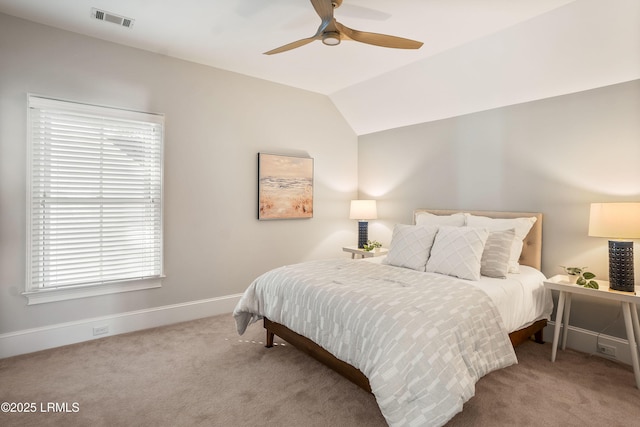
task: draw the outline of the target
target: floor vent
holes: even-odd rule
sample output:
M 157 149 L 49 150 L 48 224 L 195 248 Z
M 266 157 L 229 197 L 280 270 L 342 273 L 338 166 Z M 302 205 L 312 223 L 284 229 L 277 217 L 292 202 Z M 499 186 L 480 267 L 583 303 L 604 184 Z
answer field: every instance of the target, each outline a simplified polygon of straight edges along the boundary
M 91 8 L 91 15 L 96 19 L 116 24 L 128 28 L 132 28 L 134 21 L 134 19 L 128 18 L 108 12 L 94 8 Z

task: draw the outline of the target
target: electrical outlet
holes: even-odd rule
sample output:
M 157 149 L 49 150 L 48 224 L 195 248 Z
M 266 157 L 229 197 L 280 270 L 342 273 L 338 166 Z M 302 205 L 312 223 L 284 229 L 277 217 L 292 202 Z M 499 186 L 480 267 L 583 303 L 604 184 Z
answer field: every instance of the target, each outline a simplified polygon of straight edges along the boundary
M 605 344 L 598 344 L 598 349 L 597 347 L 598 353 L 599 353 L 615 358 L 616 356 L 616 347 L 607 345 Z
M 93 327 L 93 334 L 94 336 L 108 334 L 109 332 L 109 326 L 101 326 L 99 327 Z

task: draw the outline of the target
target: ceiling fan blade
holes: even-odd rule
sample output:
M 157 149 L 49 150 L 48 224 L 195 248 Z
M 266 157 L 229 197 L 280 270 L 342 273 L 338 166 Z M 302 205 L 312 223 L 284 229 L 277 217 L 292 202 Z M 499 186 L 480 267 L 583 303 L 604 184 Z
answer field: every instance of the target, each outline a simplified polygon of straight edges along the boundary
M 333 8 L 332 0 L 311 0 L 312 5 L 323 22 L 333 20 L 334 6 Z
M 339 36 L 338 30 L 336 25 L 337 23 L 333 18 L 329 21 L 323 20 L 314 36 L 296 41 L 277 48 L 264 53 L 264 54 L 269 55 L 275 54 L 283 52 L 297 48 L 303 46 L 316 40 L 323 40 L 327 32 L 335 34 Z
M 280 53 L 294 49 L 303 46 L 316 40 L 317 36 L 308 38 L 302 39 L 282 46 L 263 53 L 266 55 L 270 55 Z
M 418 41 L 395 36 L 360 31 L 349 28 L 336 21 L 336 26 L 341 33 L 351 39 L 359 42 L 384 47 L 406 49 L 419 49 L 424 43 Z

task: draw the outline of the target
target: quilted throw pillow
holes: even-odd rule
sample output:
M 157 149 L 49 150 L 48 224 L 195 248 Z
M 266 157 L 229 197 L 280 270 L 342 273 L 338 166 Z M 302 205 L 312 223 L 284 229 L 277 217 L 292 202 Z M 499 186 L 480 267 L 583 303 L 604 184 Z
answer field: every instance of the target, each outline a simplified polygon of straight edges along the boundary
M 480 280 L 481 260 L 485 244 L 489 234 L 488 230 L 481 228 L 465 227 L 441 226 L 437 234 L 432 247 L 431 254 L 426 266 L 426 271 L 443 274 L 470 280 Z
M 537 218 L 535 217 L 525 217 L 509 219 L 497 218 L 492 218 L 481 216 L 471 215 L 473 214 L 466 214 L 467 225 L 471 227 L 483 227 L 493 231 L 500 231 L 514 228 L 515 232 L 515 238 L 512 245 L 509 263 L 509 273 L 519 273 L 519 265 L 518 261 L 522 251 L 523 245 L 523 241 L 531 229 Z
M 425 271 L 425 267 L 438 229 L 436 226 L 425 226 L 397 224 L 394 228 L 388 254 L 386 258 L 386 263 L 392 265 L 421 271 Z
M 490 232 L 485 245 L 481 260 L 481 275 L 496 278 L 506 278 L 509 268 L 509 262 L 512 245 L 515 237 L 515 229 Z

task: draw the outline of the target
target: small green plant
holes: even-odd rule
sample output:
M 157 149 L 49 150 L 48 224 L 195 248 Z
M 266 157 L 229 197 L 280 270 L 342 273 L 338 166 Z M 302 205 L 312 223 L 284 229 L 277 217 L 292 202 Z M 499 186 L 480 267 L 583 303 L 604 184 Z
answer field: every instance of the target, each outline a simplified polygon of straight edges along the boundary
M 382 247 L 382 245 L 380 242 L 373 240 L 375 241 L 368 240 L 366 244 L 363 247 L 364 250 L 368 252 L 374 250 L 374 249 Z
M 575 282 L 576 284 L 587 288 L 598 289 L 599 287 L 598 283 L 593 279 L 597 276 L 589 271 L 585 271 L 587 267 L 569 267 L 561 266 L 565 272 L 567 274 L 571 276 L 578 276 Z

